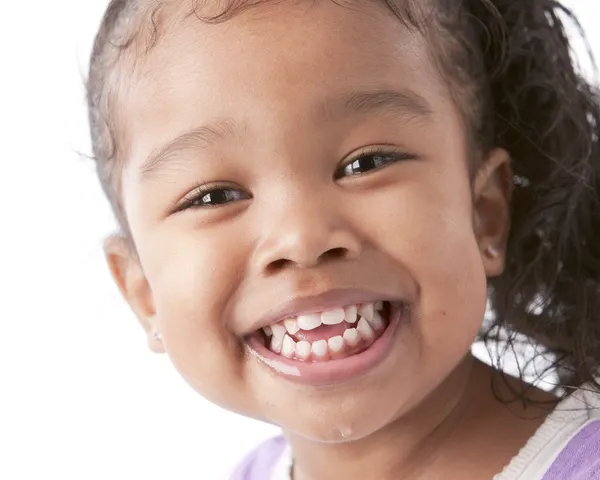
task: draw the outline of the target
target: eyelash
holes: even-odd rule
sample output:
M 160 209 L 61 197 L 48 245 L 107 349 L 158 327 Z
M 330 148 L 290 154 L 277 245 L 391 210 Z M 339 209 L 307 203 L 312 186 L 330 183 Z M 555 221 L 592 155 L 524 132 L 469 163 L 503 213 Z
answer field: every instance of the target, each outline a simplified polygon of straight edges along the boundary
M 361 176 L 382 168 L 390 164 L 402 161 L 415 160 L 417 156 L 409 153 L 398 151 L 393 148 L 373 147 L 356 155 L 340 167 L 334 174 L 334 178 L 338 180 L 347 176 Z M 211 184 L 197 186 L 188 196 L 180 206 L 178 206 L 174 213 L 186 210 L 192 208 L 201 208 L 205 209 L 214 208 L 236 201 L 251 199 L 251 195 L 236 187 Z M 348 168 L 357 167 L 359 161 L 370 158 L 374 166 L 364 171 L 354 172 L 347 175 L 344 174 Z M 217 194 L 223 194 L 223 192 L 230 192 L 226 197 L 225 201 L 211 204 L 197 204 L 197 202 L 205 200 L 211 201 L 210 197 Z M 235 194 L 231 199 L 231 192 Z
M 236 201 L 249 199 L 251 196 L 240 189 L 232 186 L 210 184 L 197 186 L 174 212 L 175 213 L 192 208 L 201 208 L 205 209 L 214 208 Z M 199 202 L 211 197 L 212 196 L 223 192 L 232 192 L 239 198 L 234 198 L 223 202 L 211 204 L 196 204 Z
M 334 177 L 337 180 L 345 177 L 346 176 L 361 176 L 382 168 L 390 164 L 402 161 L 415 160 L 418 156 L 406 152 L 400 151 L 392 147 L 387 148 L 383 147 L 373 147 L 362 151 L 354 156 L 337 170 Z M 370 157 L 375 164 L 373 168 L 360 172 L 353 172 L 348 175 L 344 175 L 345 172 L 349 167 L 356 166 L 360 160 L 363 160 Z

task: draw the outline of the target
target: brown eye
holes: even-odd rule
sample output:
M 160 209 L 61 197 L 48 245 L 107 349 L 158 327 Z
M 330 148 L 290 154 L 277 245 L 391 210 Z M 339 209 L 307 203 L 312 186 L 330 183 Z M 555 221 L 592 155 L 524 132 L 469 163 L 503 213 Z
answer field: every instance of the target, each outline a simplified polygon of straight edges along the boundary
M 233 188 L 215 188 L 198 190 L 193 196 L 184 202 L 177 210 L 180 211 L 192 208 L 210 208 L 225 205 L 237 201 L 249 199 L 250 195 L 241 190 Z
M 344 177 L 363 174 L 400 161 L 411 160 L 417 158 L 414 155 L 405 153 L 380 151 L 373 151 L 368 153 L 364 153 L 354 158 L 340 168 L 336 174 L 337 179 Z

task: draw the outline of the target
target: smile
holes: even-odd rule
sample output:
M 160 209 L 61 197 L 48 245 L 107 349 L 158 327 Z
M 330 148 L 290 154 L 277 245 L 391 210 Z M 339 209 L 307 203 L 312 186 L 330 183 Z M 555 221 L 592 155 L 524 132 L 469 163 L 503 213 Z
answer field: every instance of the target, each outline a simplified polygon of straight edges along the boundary
M 265 336 L 265 345 L 274 353 L 279 354 L 287 358 L 311 362 L 323 361 L 350 356 L 368 348 L 383 332 L 387 325 L 387 315 L 386 310 L 390 307 L 386 301 L 359 305 L 352 305 L 306 315 L 289 318 L 262 329 Z
M 247 342 L 251 352 L 276 373 L 298 380 L 313 384 L 334 383 L 362 375 L 379 363 L 387 356 L 393 343 L 394 335 L 401 320 L 408 313 L 407 305 L 402 302 L 377 301 L 373 302 L 341 306 L 323 311 L 289 317 L 255 331 L 248 337 Z

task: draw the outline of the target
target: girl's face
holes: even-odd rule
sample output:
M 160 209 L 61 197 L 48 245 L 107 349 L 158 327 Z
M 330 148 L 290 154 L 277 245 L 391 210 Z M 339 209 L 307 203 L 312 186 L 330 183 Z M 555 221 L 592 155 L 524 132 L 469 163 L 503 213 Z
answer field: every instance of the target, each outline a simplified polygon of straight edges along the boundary
M 148 331 L 159 327 L 165 349 L 182 375 L 202 396 L 232 410 L 282 426 L 289 432 L 310 439 L 333 442 L 361 438 L 404 416 L 447 378 L 466 355 L 483 319 L 486 301 L 486 277 L 502 269 L 502 248 L 506 232 L 506 195 L 493 157 L 470 190 L 465 132 L 447 86 L 435 68 L 424 40 L 376 2 L 361 2 L 343 8 L 334 2 L 290 2 L 256 6 L 218 25 L 205 25 L 192 16 L 180 21 L 170 19 L 169 28 L 121 86 L 117 123 L 126 161 L 122 182 L 123 202 L 140 262 L 114 242 L 106 244 L 110 263 L 125 294 Z M 383 301 L 381 318 L 367 310 Z M 289 339 L 281 340 L 286 317 Z M 309 329 L 323 321 L 336 324 Z M 275 324 L 270 333 L 260 329 Z

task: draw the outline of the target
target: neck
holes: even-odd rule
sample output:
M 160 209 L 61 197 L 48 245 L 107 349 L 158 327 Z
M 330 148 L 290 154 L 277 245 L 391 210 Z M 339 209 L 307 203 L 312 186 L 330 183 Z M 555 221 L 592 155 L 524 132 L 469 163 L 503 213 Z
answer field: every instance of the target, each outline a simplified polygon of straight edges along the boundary
M 379 431 L 360 440 L 339 444 L 322 444 L 292 435 L 288 438 L 294 453 L 294 480 L 347 479 L 377 478 L 383 480 L 403 478 L 437 478 L 433 471 L 445 470 L 451 462 L 446 459 L 459 459 L 465 456 L 465 448 L 470 448 L 478 443 L 475 432 L 486 429 L 482 424 L 490 415 L 490 370 L 469 355 L 452 373 L 448 378 L 422 401 L 419 406 Z M 451 478 L 441 473 L 440 478 Z

